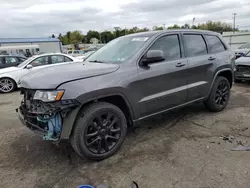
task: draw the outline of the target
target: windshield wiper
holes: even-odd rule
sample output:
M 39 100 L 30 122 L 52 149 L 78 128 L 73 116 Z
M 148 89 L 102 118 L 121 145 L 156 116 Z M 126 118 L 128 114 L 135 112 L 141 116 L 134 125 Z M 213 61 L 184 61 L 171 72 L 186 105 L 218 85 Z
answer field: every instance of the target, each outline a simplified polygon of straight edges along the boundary
M 101 63 L 105 63 L 102 61 L 96 60 L 92 60 L 88 62 Z

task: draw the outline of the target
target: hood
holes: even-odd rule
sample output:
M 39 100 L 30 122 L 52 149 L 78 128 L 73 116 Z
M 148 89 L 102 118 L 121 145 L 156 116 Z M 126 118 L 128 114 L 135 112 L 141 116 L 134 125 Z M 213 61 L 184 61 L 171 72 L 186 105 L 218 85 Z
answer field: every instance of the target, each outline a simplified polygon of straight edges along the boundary
M 17 67 L 7 67 L 9 68 L 4 68 L 0 69 L 0 74 L 8 73 L 9 72 L 13 72 L 21 69 Z
M 54 89 L 56 88 L 63 83 L 86 78 L 101 75 L 107 74 L 116 71 L 119 67 L 119 65 L 113 64 L 99 63 L 80 62 L 76 63 L 64 64 L 62 65 L 44 68 L 34 71 L 26 75 L 20 79 L 19 83 L 21 87 L 32 89 Z
M 249 65 L 250 67 L 250 57 L 242 57 L 238 58 L 235 62 L 235 65 Z
M 250 50 L 250 49 L 235 49 L 237 50 L 232 50 L 236 53 L 244 53 L 245 54 L 249 52 Z

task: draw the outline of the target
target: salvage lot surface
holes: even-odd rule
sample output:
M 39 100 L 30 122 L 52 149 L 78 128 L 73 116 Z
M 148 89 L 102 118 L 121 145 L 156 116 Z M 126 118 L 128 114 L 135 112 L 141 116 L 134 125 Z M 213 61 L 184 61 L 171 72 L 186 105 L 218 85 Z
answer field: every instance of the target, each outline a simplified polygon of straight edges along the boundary
M 250 181 L 250 151 L 231 151 L 231 149 L 239 144 L 250 145 L 250 84 L 245 83 L 233 86 L 230 103 L 224 112 L 216 113 L 208 112 L 200 103 L 177 111 L 162 115 L 144 122 L 134 130 L 129 132 L 121 150 L 114 156 L 99 163 L 81 159 L 65 144 L 59 147 L 42 140 L 20 124 L 15 113 L 15 109 L 19 104 L 21 97 L 18 91 L 13 93 L 0 95 L 0 152 L 0 188 L 17 188 L 75 188 L 81 184 L 92 184 L 97 185 L 103 183 L 115 188 L 129 188 L 131 181 L 135 181 L 143 188 L 151 187 L 158 188 L 181 188 L 186 187 L 190 188 L 249 187 Z M 226 137 L 232 135 L 232 142 L 222 139 L 221 135 Z

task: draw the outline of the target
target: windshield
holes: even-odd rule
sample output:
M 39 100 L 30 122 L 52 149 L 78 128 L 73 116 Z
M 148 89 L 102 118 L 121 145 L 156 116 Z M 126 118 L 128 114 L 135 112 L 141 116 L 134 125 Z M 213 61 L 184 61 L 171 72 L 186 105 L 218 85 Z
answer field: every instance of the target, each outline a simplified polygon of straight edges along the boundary
M 249 48 L 250 50 L 250 43 L 246 43 L 242 45 L 239 49 L 248 49 Z
M 139 49 L 148 39 L 148 37 L 141 37 L 128 36 L 119 38 L 113 40 L 103 47 L 101 48 L 86 59 L 86 61 L 95 61 L 104 62 L 117 63 L 121 63 L 130 58 L 136 53 Z

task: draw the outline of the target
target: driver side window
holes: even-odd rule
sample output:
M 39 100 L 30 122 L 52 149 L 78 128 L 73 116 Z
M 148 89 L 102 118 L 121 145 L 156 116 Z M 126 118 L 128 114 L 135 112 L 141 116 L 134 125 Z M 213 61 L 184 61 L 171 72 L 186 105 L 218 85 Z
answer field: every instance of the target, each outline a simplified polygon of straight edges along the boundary
M 168 60 L 173 60 L 181 58 L 181 52 L 180 47 L 179 38 L 177 34 L 173 35 L 169 35 L 161 37 L 155 41 L 155 43 L 151 46 L 149 50 L 162 50 L 164 53 L 165 58 L 168 62 Z
M 48 57 L 49 56 L 44 56 L 37 58 L 30 63 L 33 67 L 41 66 L 45 65 L 48 65 L 49 64 Z

